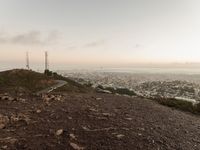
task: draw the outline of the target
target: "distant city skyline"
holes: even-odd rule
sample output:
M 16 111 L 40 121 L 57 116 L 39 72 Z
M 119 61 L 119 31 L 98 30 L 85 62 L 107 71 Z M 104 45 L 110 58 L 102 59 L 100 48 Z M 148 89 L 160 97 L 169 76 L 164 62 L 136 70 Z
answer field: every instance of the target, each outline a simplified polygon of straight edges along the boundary
M 168 66 L 175 64 L 200 63 L 200 46 L 199 42 L 200 38 L 200 1 L 196 0 L 108 0 L 43 0 L 19 0 L 1 0 L 0 10 L 0 69 L 16 67 L 25 67 L 26 57 L 26 52 L 29 51 L 30 62 L 30 66 L 37 69 L 44 68 L 44 52 L 48 50 L 49 54 L 50 68 L 56 68 L 57 65 L 61 68 L 70 67 L 129 67 L 137 65 L 141 66 L 160 65 L 164 66 L 168 63 Z M 193 64 L 190 66 L 196 66 Z

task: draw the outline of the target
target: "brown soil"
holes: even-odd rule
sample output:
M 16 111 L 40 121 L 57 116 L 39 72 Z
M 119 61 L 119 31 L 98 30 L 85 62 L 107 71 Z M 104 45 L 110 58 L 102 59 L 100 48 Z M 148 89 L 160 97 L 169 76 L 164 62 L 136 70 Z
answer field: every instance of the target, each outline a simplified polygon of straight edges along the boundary
M 12 97 L 12 94 L 7 98 L 1 96 L 0 103 L 0 149 L 15 149 L 52 150 L 73 149 L 78 150 L 87 149 L 94 150 L 98 149 L 105 150 L 168 150 L 200 150 L 200 117 L 160 105 L 150 100 L 117 96 L 109 94 L 85 93 L 63 93 L 55 93 L 41 97 L 31 96 Z

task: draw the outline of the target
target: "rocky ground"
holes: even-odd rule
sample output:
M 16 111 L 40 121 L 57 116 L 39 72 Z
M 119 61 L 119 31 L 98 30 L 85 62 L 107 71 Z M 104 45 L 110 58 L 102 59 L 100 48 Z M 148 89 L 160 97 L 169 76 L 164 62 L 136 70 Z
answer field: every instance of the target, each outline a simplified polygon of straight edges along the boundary
M 200 117 L 192 114 L 183 112 L 157 104 L 156 102 L 150 100 L 138 98 L 132 98 L 107 94 L 102 94 L 93 92 L 87 93 L 81 93 L 55 92 L 50 94 L 46 94 L 42 96 L 26 95 L 15 96 L 8 93 L 1 93 L 0 98 L 0 149 L 31 149 L 46 150 L 57 149 L 62 150 L 66 149 L 79 150 L 89 149 L 94 150 L 98 149 L 105 150 L 170 150 L 200 150 Z

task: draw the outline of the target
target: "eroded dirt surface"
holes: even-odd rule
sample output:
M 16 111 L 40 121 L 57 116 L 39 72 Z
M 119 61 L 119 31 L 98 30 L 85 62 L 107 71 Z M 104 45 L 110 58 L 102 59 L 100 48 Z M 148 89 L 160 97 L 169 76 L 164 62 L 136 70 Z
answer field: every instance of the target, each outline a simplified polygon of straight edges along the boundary
M 67 149 L 78 150 L 89 149 L 94 150 L 98 149 L 103 150 L 180 150 L 200 150 L 200 117 L 194 115 L 169 108 L 158 104 L 152 101 L 138 98 L 131 98 L 106 94 L 89 93 L 85 94 L 78 93 L 74 94 L 60 93 L 62 94 L 54 93 L 40 97 L 36 96 L 14 97 L 8 94 L 7 99 L 3 93 L 0 100 L 0 149 L 42 149 L 52 149 L 61 150 Z

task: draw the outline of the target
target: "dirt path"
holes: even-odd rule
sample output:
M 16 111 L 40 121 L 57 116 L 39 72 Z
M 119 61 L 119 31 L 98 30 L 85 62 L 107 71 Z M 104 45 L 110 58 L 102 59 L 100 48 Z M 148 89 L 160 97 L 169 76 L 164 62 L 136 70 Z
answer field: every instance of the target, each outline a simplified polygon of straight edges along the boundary
M 36 93 L 38 94 L 38 95 L 46 93 L 49 93 L 56 89 L 61 87 L 67 84 L 67 82 L 63 80 L 56 80 L 57 84 L 56 84 L 52 86 L 42 90 Z

